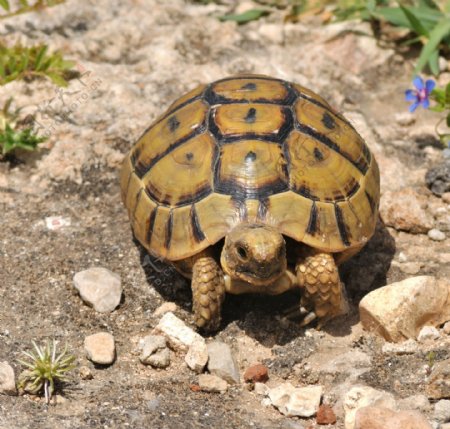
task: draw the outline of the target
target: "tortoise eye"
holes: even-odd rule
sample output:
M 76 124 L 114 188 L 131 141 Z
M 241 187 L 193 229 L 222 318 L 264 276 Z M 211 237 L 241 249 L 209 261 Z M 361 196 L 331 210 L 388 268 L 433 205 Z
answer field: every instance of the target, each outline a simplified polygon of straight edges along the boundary
M 248 255 L 246 249 L 243 247 L 239 245 L 238 245 L 236 249 L 239 256 L 244 261 L 248 259 Z

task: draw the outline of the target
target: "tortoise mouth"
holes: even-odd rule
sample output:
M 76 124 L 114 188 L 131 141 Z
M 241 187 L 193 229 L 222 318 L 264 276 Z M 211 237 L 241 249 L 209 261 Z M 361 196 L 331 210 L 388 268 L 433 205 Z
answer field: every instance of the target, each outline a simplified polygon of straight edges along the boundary
M 236 273 L 237 277 L 241 280 L 243 280 L 253 285 L 266 285 L 270 284 L 274 282 L 282 275 L 283 271 L 281 267 L 274 271 L 263 272 L 257 273 L 244 270 L 237 270 Z

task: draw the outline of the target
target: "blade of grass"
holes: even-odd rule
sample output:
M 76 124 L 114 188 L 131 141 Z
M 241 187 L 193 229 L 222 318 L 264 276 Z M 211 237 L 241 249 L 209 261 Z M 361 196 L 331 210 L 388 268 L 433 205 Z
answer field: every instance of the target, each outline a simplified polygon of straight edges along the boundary
M 400 5 L 401 10 L 402 10 L 409 22 L 412 28 L 417 34 L 428 37 L 429 33 L 427 29 L 423 26 L 421 22 L 412 11 L 408 8 L 404 6 Z
M 220 21 L 233 21 L 241 25 L 258 19 L 262 17 L 270 14 L 270 11 L 263 9 L 252 9 L 247 11 L 240 14 L 232 14 L 224 15 L 220 17 Z

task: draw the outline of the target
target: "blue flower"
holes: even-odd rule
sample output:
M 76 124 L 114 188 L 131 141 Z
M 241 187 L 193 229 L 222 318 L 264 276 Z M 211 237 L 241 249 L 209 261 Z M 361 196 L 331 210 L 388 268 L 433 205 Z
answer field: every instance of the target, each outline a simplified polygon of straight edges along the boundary
M 414 112 L 416 108 L 420 105 L 424 108 L 429 108 L 429 96 L 431 92 L 434 88 L 436 83 L 432 80 L 428 80 L 424 83 L 423 79 L 418 76 L 414 78 L 413 83 L 416 89 L 414 90 L 409 89 L 405 91 L 405 97 L 406 101 L 412 101 L 413 103 L 409 108 L 409 112 Z

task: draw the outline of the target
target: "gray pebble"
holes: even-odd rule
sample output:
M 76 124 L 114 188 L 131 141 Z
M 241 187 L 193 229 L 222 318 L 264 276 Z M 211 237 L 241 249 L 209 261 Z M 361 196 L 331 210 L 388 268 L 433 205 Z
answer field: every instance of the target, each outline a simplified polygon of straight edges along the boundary
M 434 241 L 442 241 L 446 239 L 446 234 L 438 229 L 432 228 L 434 229 L 429 230 L 427 235 L 428 235 L 429 238 Z
M 232 355 L 230 347 L 224 343 L 219 341 L 215 341 L 207 345 L 209 358 L 207 367 L 210 373 L 218 376 L 231 384 L 239 383 L 240 380 L 238 367 Z

